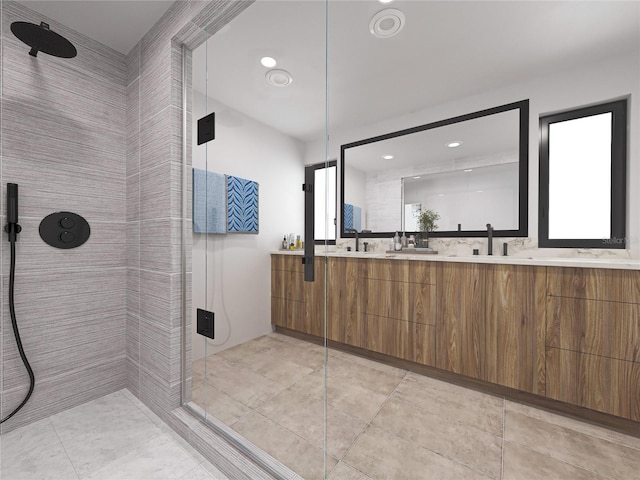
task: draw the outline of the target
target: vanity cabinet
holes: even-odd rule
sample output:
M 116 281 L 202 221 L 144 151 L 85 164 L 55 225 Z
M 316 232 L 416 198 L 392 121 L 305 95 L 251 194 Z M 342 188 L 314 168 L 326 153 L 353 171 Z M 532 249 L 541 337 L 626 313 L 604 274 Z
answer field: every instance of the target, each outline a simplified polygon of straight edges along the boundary
M 551 398 L 615 415 L 640 421 L 640 272 L 631 270 L 610 270 L 571 268 L 549 268 L 547 280 L 546 375 L 546 394 Z
M 485 314 L 484 310 L 485 282 L 485 265 L 474 263 L 438 263 L 436 267 L 437 273 L 436 284 L 438 288 L 437 311 L 438 315 L 437 334 L 437 356 L 436 367 L 445 370 L 474 378 L 483 378 L 483 364 L 485 348 Z
M 559 267 L 368 258 L 316 257 L 316 283 L 303 282 L 303 269 L 299 256 L 272 255 L 272 324 L 319 337 L 324 336 L 325 300 L 328 340 L 415 363 L 625 418 L 640 421 L 640 271 Z
M 438 289 L 437 360 L 436 366 L 441 369 L 531 393 L 544 394 L 545 386 L 545 361 L 544 344 L 546 267 L 468 263 L 437 263 L 437 284 Z
M 490 382 L 535 394 L 545 395 L 545 331 L 546 267 L 514 265 L 496 265 L 484 264 L 483 268 L 485 277 L 485 311 L 484 372 L 483 379 Z
M 324 291 L 325 257 L 316 257 L 315 282 L 304 282 L 304 271 L 300 256 L 272 255 L 271 282 L 271 320 L 274 325 L 317 336 L 324 336 Z
M 390 260 L 372 259 L 362 261 L 358 281 L 358 299 L 361 323 L 360 346 L 368 350 L 426 365 L 435 366 L 436 287 L 434 283 L 433 266 L 430 262 L 414 262 L 406 260 Z

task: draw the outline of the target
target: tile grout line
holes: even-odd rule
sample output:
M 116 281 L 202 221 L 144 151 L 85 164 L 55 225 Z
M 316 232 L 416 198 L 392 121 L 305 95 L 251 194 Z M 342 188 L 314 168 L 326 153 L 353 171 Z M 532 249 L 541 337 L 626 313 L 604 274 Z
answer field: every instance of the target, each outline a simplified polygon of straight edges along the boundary
M 356 437 L 350 446 L 342 457 L 339 461 L 339 463 L 343 461 L 348 455 L 355 444 L 362 435 L 371 425 L 371 424 L 379 414 L 380 412 L 389 401 L 396 391 L 399 386 L 406 378 L 409 372 L 405 370 L 405 373 L 402 378 L 398 383 L 391 393 L 389 394 L 385 400 L 380 406 L 369 422 L 365 426 L 362 430 Z M 357 470 L 355 467 L 345 462 L 344 463 Z
M 506 400 L 503 396 L 503 404 L 502 427 L 502 431 L 501 460 L 501 464 L 500 479 L 503 480 L 504 478 L 504 463 L 505 457 L 504 453 L 505 449 L 505 442 L 506 420 Z
M 335 468 L 344 461 L 345 465 L 350 467 L 369 478 L 370 478 L 366 473 L 362 472 L 354 466 L 346 462 L 345 459 L 348 455 L 358 440 L 371 425 L 371 424 L 379 414 L 380 412 L 389 401 L 396 391 L 399 386 L 406 378 L 409 372 L 408 370 L 407 370 L 400 381 L 393 390 L 387 397 L 378 409 L 371 419 L 363 429 L 356 437 L 350 446 L 342 457 L 339 461 Z
M 77 471 L 75 466 L 69 455 L 65 446 L 64 443 L 60 437 L 54 424 L 51 420 L 51 416 L 47 418 L 47 419 L 60 443 L 66 456 L 70 463 L 78 480 L 81 478 Z

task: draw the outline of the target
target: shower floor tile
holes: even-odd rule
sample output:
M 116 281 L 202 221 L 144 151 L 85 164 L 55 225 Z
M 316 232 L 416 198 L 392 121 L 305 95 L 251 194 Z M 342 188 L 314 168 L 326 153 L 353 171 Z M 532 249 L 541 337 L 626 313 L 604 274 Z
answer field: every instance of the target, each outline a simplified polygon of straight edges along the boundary
M 194 362 L 193 377 L 201 380 L 193 399 L 211 415 L 231 419 L 230 427 L 306 479 L 322 479 L 324 472 L 329 480 L 482 479 L 519 480 L 609 479 L 624 480 L 635 478 L 640 470 L 640 439 L 597 426 L 407 371 L 343 352 L 329 349 L 325 380 L 324 353 L 322 347 L 274 332 Z M 324 456 L 324 424 L 325 414 L 328 427 L 326 442 L 328 455 Z M 252 397 L 260 393 L 260 403 Z
M 0 478 L 4 480 L 177 480 L 223 480 L 227 478 L 127 391 L 121 390 L 0 436 Z

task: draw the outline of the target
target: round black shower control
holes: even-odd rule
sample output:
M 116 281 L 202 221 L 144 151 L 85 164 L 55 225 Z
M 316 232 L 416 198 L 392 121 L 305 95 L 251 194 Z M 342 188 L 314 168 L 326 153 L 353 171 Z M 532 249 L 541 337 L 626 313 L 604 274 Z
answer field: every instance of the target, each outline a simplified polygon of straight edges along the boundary
M 72 229 L 75 224 L 74 220 L 72 218 L 68 217 L 64 217 L 60 219 L 60 226 L 65 229 Z
M 66 231 L 62 233 L 61 233 L 59 237 L 60 241 L 61 241 L 66 244 L 71 243 L 75 238 L 75 237 L 72 232 Z
M 49 215 L 42 220 L 40 224 L 39 231 L 41 238 L 48 244 L 54 247 L 64 249 L 68 249 L 80 246 L 87 241 L 90 235 L 90 227 L 87 221 L 81 216 L 71 212 L 57 212 Z

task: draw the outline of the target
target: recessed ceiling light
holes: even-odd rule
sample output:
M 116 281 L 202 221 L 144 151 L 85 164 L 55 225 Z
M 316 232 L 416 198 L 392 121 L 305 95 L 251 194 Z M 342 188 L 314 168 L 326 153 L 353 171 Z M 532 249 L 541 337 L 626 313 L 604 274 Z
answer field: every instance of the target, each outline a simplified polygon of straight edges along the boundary
M 278 87 L 284 87 L 289 85 L 292 83 L 293 79 L 290 73 L 284 70 L 278 69 L 274 69 L 268 71 L 265 76 L 268 82 L 272 85 Z
M 396 9 L 385 9 L 373 16 L 369 25 L 370 33 L 379 38 L 389 38 L 395 36 L 404 28 L 406 21 L 404 13 Z
M 465 169 L 464 172 L 470 172 L 474 169 Z
M 483 190 L 477 190 L 477 193 L 483 193 Z
M 394 156 L 389 154 L 386 154 L 381 157 L 385 160 L 390 160 L 394 158 Z
M 265 56 L 267 57 L 262 57 L 260 61 L 263 66 L 268 68 L 272 68 L 276 66 L 277 63 L 275 59 L 271 57 Z
M 446 145 L 450 148 L 455 148 L 460 146 L 464 142 L 460 141 L 454 141 L 449 143 Z
M 388 4 L 394 1 L 395 0 L 377 0 L 381 3 L 384 4 Z
M 441 193 L 437 196 L 442 197 L 446 195 L 443 193 Z
M 415 176 L 412 178 L 416 179 L 420 179 L 421 177 L 419 176 Z

